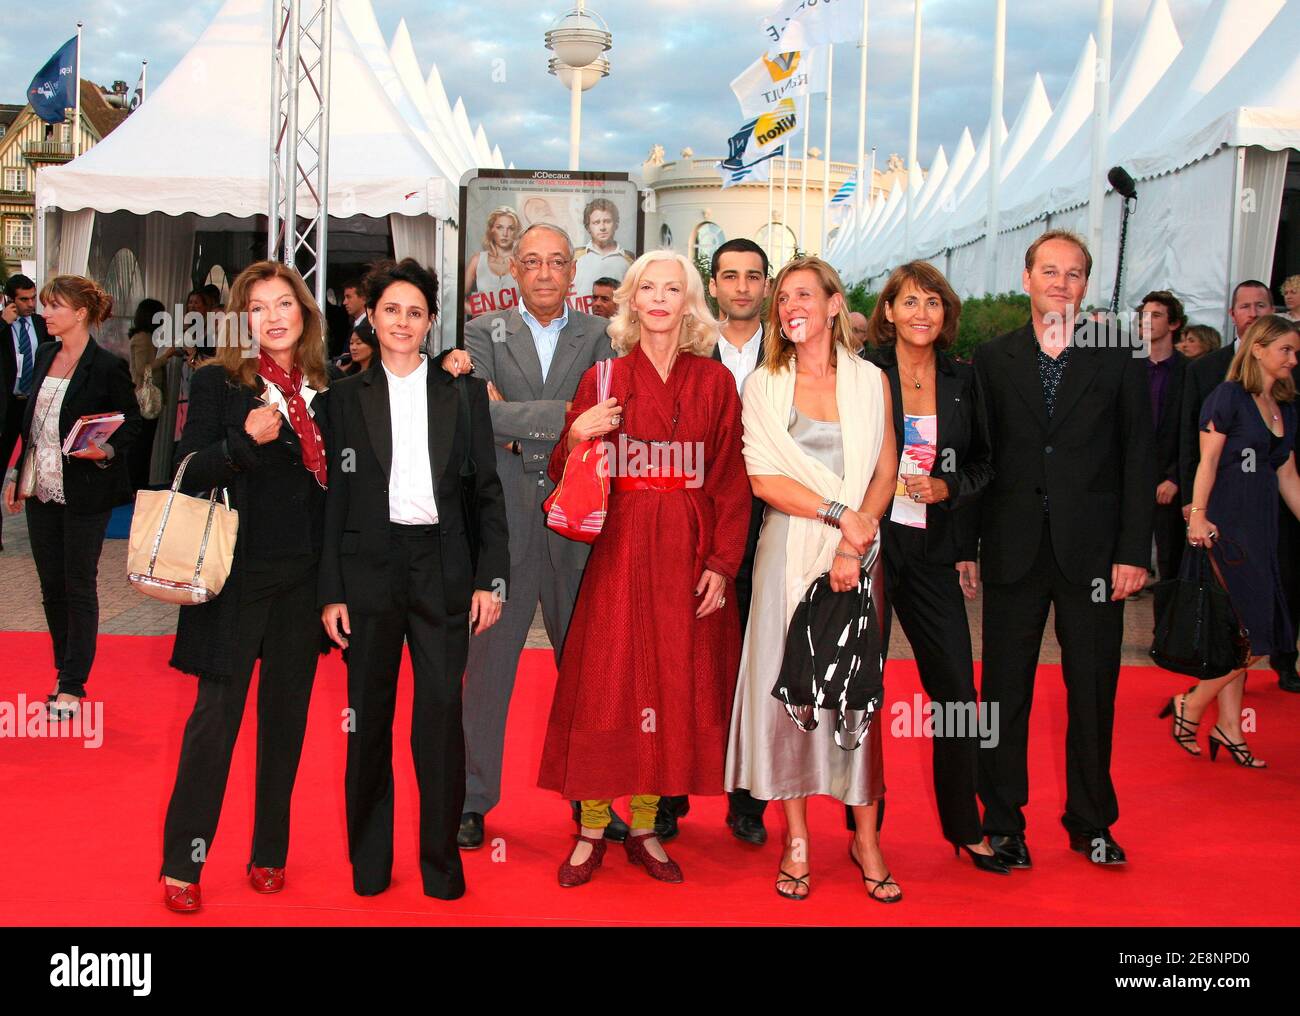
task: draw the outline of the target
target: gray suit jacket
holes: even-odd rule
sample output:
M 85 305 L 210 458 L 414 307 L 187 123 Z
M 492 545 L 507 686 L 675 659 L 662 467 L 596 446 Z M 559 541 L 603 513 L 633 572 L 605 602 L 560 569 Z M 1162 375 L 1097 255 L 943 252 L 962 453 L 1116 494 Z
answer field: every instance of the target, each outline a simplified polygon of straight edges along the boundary
M 490 403 L 498 471 L 504 487 L 512 562 L 526 562 L 531 543 L 539 537 L 544 539 L 553 566 L 582 569 L 589 551 L 588 545 L 559 536 L 546 528 L 542 505 L 554 487 L 546 473 L 551 455 L 565 422 L 565 404 L 572 399 L 581 377 L 595 362 L 614 356 L 606 328 L 608 320 L 569 309 L 567 326 L 561 331 L 548 375 L 544 380 L 532 333 L 516 308 L 502 314 L 486 314 L 472 320 L 465 326 L 465 347 L 474 359 L 474 375 L 494 384 L 506 401 Z M 501 446 L 518 440 L 522 454 L 516 455 Z

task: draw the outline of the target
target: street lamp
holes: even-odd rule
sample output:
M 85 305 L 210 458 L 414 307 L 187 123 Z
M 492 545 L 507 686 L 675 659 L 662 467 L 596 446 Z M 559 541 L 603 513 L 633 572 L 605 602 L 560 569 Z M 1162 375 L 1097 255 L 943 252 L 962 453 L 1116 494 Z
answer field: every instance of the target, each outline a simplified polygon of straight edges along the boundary
M 601 55 L 611 48 L 612 37 L 604 20 L 597 14 L 585 10 L 585 0 L 579 0 L 578 6 L 556 21 L 545 35 L 545 46 L 556 53 L 548 68 L 570 92 L 570 146 L 569 169 L 577 172 L 579 165 L 579 143 L 581 124 L 581 93 L 609 74 L 609 60 Z

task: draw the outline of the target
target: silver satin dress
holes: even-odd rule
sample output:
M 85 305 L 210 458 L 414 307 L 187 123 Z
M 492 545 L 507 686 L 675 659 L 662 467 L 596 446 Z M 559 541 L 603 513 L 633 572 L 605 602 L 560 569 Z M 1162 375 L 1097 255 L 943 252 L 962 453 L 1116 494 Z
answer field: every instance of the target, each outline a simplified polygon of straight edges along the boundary
M 751 605 L 729 735 L 726 790 L 747 789 L 754 798 L 773 801 L 827 794 L 849 805 L 870 805 L 884 794 L 881 733 L 884 710 L 874 718 L 868 736 L 856 750 L 846 751 L 834 742 L 834 712 L 822 709 L 817 729 L 807 732 L 800 730 L 771 692 L 781 668 L 787 632 L 780 592 L 784 584 L 789 516 L 770 507 L 766 511 L 755 556 Z M 789 432 L 801 449 L 818 460 L 840 477 L 844 472 L 844 457 L 840 423 L 815 420 L 792 408 Z

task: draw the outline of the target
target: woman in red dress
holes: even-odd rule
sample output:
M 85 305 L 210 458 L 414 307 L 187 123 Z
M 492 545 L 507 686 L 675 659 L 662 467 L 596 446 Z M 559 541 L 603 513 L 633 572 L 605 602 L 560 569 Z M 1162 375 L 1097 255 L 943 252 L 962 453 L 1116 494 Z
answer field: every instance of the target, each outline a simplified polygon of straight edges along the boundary
M 581 834 L 558 874 L 562 887 L 587 883 L 603 858 L 611 799 L 631 793 L 631 834 L 625 843 L 628 859 L 661 881 L 681 882 L 681 870 L 668 856 L 653 831 L 659 795 L 722 794 L 727 732 L 741 640 L 732 582 L 743 557 L 752 500 L 742 454 L 740 404 L 733 376 L 710 355 L 719 335 L 717 323 L 708 310 L 698 273 L 682 255 L 656 250 L 635 261 L 615 296 L 619 310 L 608 331 L 621 358 L 614 363 L 610 398 L 597 404 L 594 367 L 581 380 L 549 468 L 558 483 L 569 451 L 583 440 L 603 436 L 609 456 L 612 491 L 603 530 L 593 546 L 564 646 L 541 764 L 540 785 L 582 802 Z

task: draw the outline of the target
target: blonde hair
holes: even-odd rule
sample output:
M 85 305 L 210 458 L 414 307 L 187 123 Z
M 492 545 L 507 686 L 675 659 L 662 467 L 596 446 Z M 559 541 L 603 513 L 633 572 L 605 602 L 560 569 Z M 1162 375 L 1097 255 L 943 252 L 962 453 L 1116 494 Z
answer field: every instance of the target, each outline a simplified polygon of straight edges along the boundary
M 830 264 L 815 256 L 806 256 L 788 261 L 778 273 L 774 282 L 768 311 L 769 319 L 763 342 L 763 366 L 771 372 L 786 367 L 795 354 L 796 344 L 784 336 L 780 320 L 779 305 L 780 290 L 786 278 L 794 272 L 806 270 L 816 273 L 824 295 L 828 298 L 838 294 L 842 299 L 841 310 L 828 322 L 832 336 L 832 345 L 839 345 L 855 356 L 862 349 L 862 342 L 854 335 L 844 286 L 837 272 Z
M 1251 354 L 1254 346 L 1267 347 L 1279 339 L 1289 335 L 1293 337 L 1300 336 L 1300 329 L 1297 324 L 1278 315 L 1268 314 L 1260 317 L 1248 327 L 1235 354 L 1227 375 L 1227 380 L 1239 382 L 1245 390 L 1253 395 L 1263 393 L 1266 379 L 1258 360 Z M 1271 394 L 1279 402 L 1292 402 L 1296 396 L 1295 383 L 1291 377 L 1283 377 L 1273 382 Z
M 1289 291 L 1300 291 L 1300 275 L 1292 275 L 1284 280 L 1280 288 L 1281 292 L 1284 294 Z
M 518 238 L 521 228 L 521 221 L 519 215 L 511 208 L 507 206 L 502 206 L 493 210 L 487 217 L 482 245 L 482 250 L 489 253 L 496 248 L 492 240 L 492 232 L 496 219 L 503 216 L 508 216 L 514 221 L 515 233 L 511 246 L 512 250 Z
M 258 356 L 248 354 L 239 341 L 238 330 L 240 320 L 248 311 L 252 286 L 260 282 L 281 279 L 288 283 L 299 305 L 303 326 L 302 333 L 294 350 L 294 363 L 302 372 L 306 383 L 315 390 L 323 390 L 329 382 L 325 364 L 322 317 L 314 298 L 299 274 L 281 262 L 261 261 L 250 265 L 237 276 L 231 287 L 226 310 L 220 320 L 220 340 L 215 360 L 222 365 L 231 379 L 244 386 L 256 389 L 255 379 L 258 372 Z
M 669 250 L 654 250 L 641 255 L 628 269 L 623 281 L 615 292 L 614 297 L 618 310 L 607 328 L 614 350 L 621 356 L 629 352 L 640 342 L 640 327 L 631 304 L 642 277 L 651 263 L 666 261 L 677 264 L 682 270 L 686 287 L 686 312 L 682 320 L 678 349 L 702 356 L 711 356 L 719 337 L 719 324 L 709 309 L 699 272 L 685 256 Z

